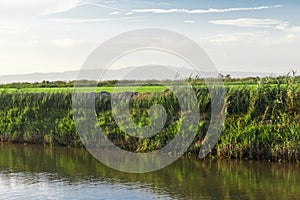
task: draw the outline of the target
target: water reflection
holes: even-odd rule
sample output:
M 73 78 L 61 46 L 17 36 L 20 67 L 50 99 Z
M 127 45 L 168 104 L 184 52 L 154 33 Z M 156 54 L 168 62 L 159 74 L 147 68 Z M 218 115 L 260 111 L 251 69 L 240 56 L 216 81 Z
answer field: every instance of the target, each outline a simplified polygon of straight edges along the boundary
M 54 148 L 50 148 L 36 145 L 32 146 L 14 145 L 0 145 L 0 190 L 1 198 L 6 199 L 17 199 L 22 198 L 39 199 L 43 198 L 54 199 L 129 199 L 250 199 L 295 199 L 300 196 L 300 172 L 298 164 L 280 164 L 261 161 L 199 161 L 198 159 L 182 158 L 168 167 L 156 172 L 143 174 L 130 174 L 117 171 L 101 165 L 98 161 L 91 157 L 88 152 L 82 149 Z

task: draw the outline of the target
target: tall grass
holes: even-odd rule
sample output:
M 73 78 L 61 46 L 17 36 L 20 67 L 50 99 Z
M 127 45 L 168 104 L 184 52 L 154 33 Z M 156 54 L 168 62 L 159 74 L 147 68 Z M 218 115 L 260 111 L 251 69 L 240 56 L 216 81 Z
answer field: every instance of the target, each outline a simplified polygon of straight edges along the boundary
M 300 89 L 296 77 L 288 76 L 274 84 L 274 79 L 258 79 L 256 85 L 247 86 L 242 84 L 231 86 L 226 86 L 227 92 L 225 113 L 226 117 L 224 128 L 217 144 L 211 153 L 210 157 L 231 158 L 264 159 L 278 161 L 300 161 Z M 54 92 L 7 92 L 3 89 L 0 93 L 0 142 L 33 143 L 70 146 L 83 146 L 76 132 L 72 110 L 72 91 Z M 130 116 L 137 125 L 141 127 L 152 123 L 147 112 L 152 105 L 161 104 L 166 109 L 167 117 L 166 123 L 161 131 L 153 137 L 145 139 L 133 137 L 125 133 L 117 124 L 113 117 L 111 110 L 111 95 L 97 93 L 95 105 L 98 123 L 109 139 L 122 148 L 128 150 L 138 152 L 145 152 L 162 148 L 174 138 L 179 130 L 182 122 L 180 106 L 176 97 L 171 91 L 167 90 L 165 92 L 141 93 L 132 96 L 130 100 Z M 205 86 L 194 84 L 194 87 L 198 101 L 201 115 L 198 127 L 196 127 L 198 134 L 189 150 L 191 152 L 197 152 L 201 146 L 204 137 L 210 122 L 211 108 L 211 101 L 209 91 Z M 125 120 L 129 116 L 122 116 Z
M 249 90 L 247 87 L 236 89 L 229 88 L 228 93 L 228 102 L 227 117 L 224 130 L 217 147 L 218 156 L 232 158 L 241 158 L 258 159 L 260 158 L 279 161 L 282 160 L 288 161 L 295 160 L 299 160 L 300 154 L 300 92 L 299 84 L 294 77 L 286 77 L 285 82 L 280 82 L 276 85 L 269 84 L 270 80 L 267 79 L 259 81 L 256 89 Z

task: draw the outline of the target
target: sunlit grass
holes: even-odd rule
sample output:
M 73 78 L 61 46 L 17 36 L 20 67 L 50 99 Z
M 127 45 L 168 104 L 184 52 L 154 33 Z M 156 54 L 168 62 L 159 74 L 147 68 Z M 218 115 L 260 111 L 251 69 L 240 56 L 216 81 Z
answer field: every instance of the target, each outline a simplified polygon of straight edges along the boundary
M 299 160 L 300 144 L 300 90 L 299 83 L 292 77 L 287 77 L 281 82 L 277 84 L 266 81 L 260 81 L 255 84 L 225 84 L 226 92 L 226 108 L 223 113 L 226 117 L 224 128 L 221 136 L 212 154 L 213 157 L 228 158 L 263 159 L 278 161 L 294 161 Z M 0 141 L 39 143 L 70 146 L 81 146 L 81 141 L 77 134 L 73 118 L 72 99 L 73 87 L 68 88 L 37 88 L 15 89 L 0 89 Z M 181 111 L 177 99 L 171 91 L 166 91 L 167 87 L 161 86 L 145 86 L 141 87 L 131 86 L 118 87 L 118 92 L 136 92 L 140 93 L 131 97 L 130 104 L 130 113 L 122 116 L 125 120 L 131 118 L 140 127 L 148 125 L 151 121 L 147 112 L 152 105 L 160 104 L 164 107 L 168 115 L 166 125 L 160 132 L 150 139 L 141 139 L 129 136 L 120 129 L 112 116 L 110 94 L 100 94 L 101 90 L 113 94 L 115 87 L 80 88 L 80 92 L 98 92 L 95 103 L 96 112 L 99 124 L 109 138 L 119 146 L 127 150 L 139 152 L 145 152 L 162 148 L 175 137 L 181 125 Z M 210 122 L 211 102 L 209 90 L 202 84 L 196 85 L 192 83 L 199 103 L 201 118 L 197 132 L 202 133 L 202 137 L 196 137 L 190 149 L 191 152 L 198 152 Z

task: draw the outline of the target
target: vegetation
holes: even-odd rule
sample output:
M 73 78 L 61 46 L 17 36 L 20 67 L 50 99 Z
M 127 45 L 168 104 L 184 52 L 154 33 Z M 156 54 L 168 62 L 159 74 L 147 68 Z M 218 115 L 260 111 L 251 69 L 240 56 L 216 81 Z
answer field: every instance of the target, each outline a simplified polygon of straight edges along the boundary
M 300 161 L 300 98 L 299 77 L 291 76 L 274 78 L 251 78 L 247 81 L 224 77 L 227 91 L 224 129 L 218 143 L 214 148 L 210 156 L 224 158 L 266 159 L 276 161 Z M 33 91 L 20 84 L 21 90 L 4 89 L 0 90 L 0 141 L 4 142 L 46 144 L 53 145 L 74 146 L 78 147 L 82 145 L 74 124 L 72 106 L 72 90 L 68 89 L 61 91 L 51 91 L 51 89 L 40 89 L 34 87 Z M 117 145 L 124 149 L 137 152 L 146 152 L 161 148 L 173 139 L 180 128 L 181 113 L 178 101 L 174 94 L 161 86 L 145 86 L 158 89 L 154 91 L 141 90 L 130 98 L 130 114 L 133 121 L 141 127 L 150 124 L 150 119 L 147 111 L 152 105 L 161 104 L 166 109 L 167 119 L 163 129 L 153 137 L 146 139 L 137 138 L 126 134 L 117 124 L 112 115 L 111 106 L 111 94 L 99 92 L 96 93 L 96 112 L 99 126 L 104 130 L 107 137 Z M 193 84 L 199 104 L 201 119 L 198 128 L 199 135 L 195 139 L 188 152 L 195 153 L 199 150 L 210 122 L 211 108 L 211 101 L 208 89 L 203 84 L 203 80 L 197 79 L 189 79 Z M 249 84 L 241 84 L 241 80 Z M 104 91 L 100 87 L 99 91 Z M 126 89 L 133 90 L 133 88 Z
M 46 88 L 36 88 L 32 87 L 30 88 L 0 88 L 0 92 L 15 93 L 63 93 L 67 92 L 68 93 L 72 93 L 73 91 L 73 87 L 66 87 Z M 121 87 L 123 88 L 122 90 L 118 89 L 119 92 L 134 91 L 141 92 L 139 93 L 154 92 L 161 92 L 163 91 L 167 88 L 163 86 L 147 86 L 149 85 L 142 87 L 135 86 Z M 103 86 L 99 87 L 96 87 L 96 93 L 97 92 L 105 92 L 114 93 L 114 87 L 110 86 Z M 90 87 L 81 87 L 84 92 L 93 92 L 95 89 Z

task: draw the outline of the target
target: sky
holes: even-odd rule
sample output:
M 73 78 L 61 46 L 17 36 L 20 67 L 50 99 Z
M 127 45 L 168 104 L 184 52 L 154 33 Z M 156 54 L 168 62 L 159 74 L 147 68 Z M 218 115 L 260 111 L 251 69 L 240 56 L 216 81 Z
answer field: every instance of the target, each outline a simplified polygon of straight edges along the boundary
M 19 74 L 38 72 L 62 72 L 72 70 L 79 70 L 88 56 L 97 46 L 114 36 L 124 32 L 142 28 L 161 28 L 175 31 L 190 38 L 200 45 L 207 53 L 219 71 L 269 72 L 274 73 L 286 73 L 292 69 L 300 72 L 300 1 L 291 0 L 198 0 L 82 0 L 0 0 L 0 64 L 1 68 L 0 75 Z M 129 61 L 124 61 L 123 65 L 130 65 Z

